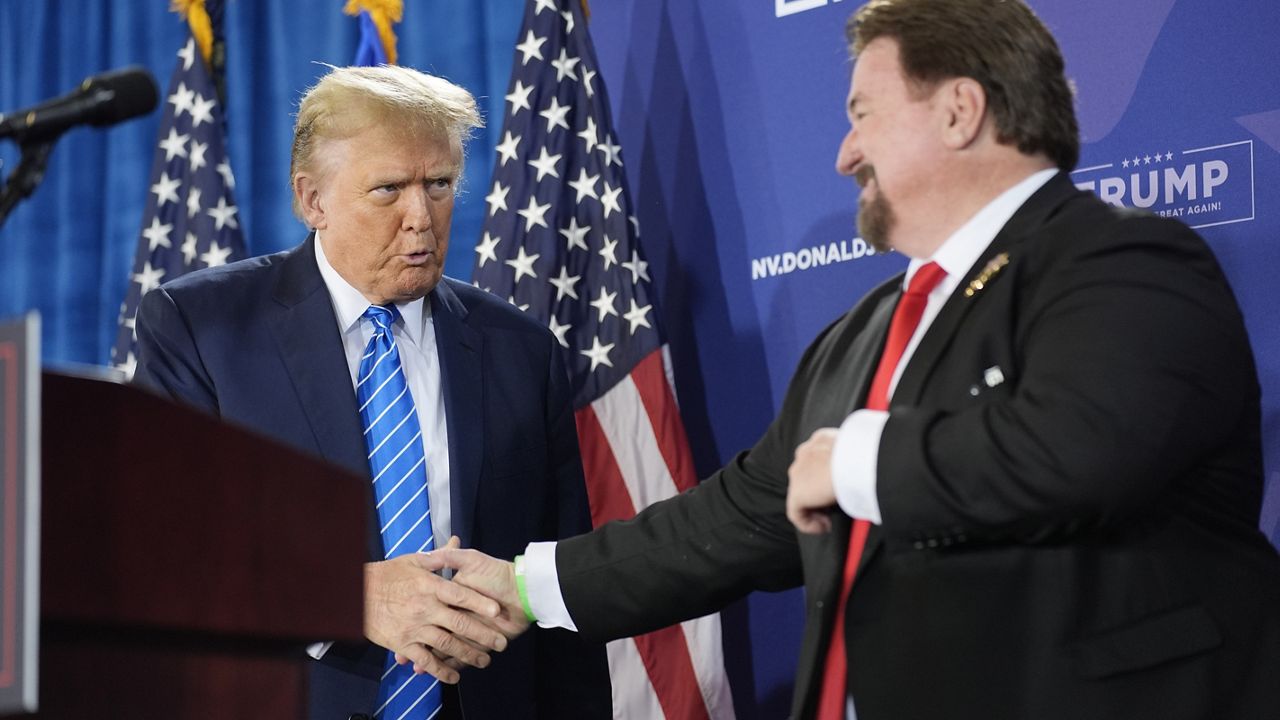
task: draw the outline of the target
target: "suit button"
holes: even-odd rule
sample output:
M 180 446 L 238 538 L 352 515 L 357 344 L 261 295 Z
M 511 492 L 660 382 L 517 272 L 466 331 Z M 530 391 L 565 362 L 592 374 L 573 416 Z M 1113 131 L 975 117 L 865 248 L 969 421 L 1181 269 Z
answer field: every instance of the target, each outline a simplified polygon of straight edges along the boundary
M 939 546 L 939 541 L 935 538 L 930 538 L 927 542 L 927 547 L 931 548 L 935 548 Z
M 925 549 L 925 542 L 918 540 L 913 543 L 914 549 L 921 550 Z

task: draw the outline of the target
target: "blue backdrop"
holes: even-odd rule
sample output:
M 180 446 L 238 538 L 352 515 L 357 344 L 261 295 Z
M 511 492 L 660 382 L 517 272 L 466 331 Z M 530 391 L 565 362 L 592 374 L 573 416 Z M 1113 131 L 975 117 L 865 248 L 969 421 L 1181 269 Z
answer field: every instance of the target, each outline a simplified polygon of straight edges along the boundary
M 703 475 L 755 440 L 773 415 L 801 351 L 817 331 L 905 261 L 898 255 L 868 255 L 852 227 L 857 188 L 831 168 L 846 127 L 843 110 L 849 70 L 842 25 L 859 2 L 835 0 L 593 0 L 591 27 L 671 345 L 683 415 Z M 1264 393 L 1264 435 L 1268 488 L 1261 527 L 1280 543 L 1280 290 L 1271 278 L 1280 263 L 1280 91 L 1279 2 L 1264 0 L 1030 0 L 1058 37 L 1076 85 L 1084 146 L 1076 181 L 1113 201 L 1171 215 L 1201 229 L 1234 283 L 1252 336 Z M 155 136 L 155 116 L 106 131 L 75 130 L 55 149 L 46 183 L 0 232 L 0 317 L 36 307 L 44 314 L 45 360 L 105 362 L 137 237 Z M 332 3 L 230 0 L 227 16 L 229 145 L 250 252 L 271 252 L 297 243 L 303 228 L 288 213 L 287 162 L 292 110 L 301 91 L 323 70 L 315 62 L 348 63 L 354 51 L 357 25 Z M 163 0 L 101 3 L 96 0 L 0 1 L 0 109 L 14 109 L 66 91 L 86 75 L 130 62 L 147 65 L 164 85 L 184 31 Z M 471 144 L 467 192 L 459 203 L 447 270 L 468 277 L 523 3 L 519 0 L 409 0 L 400 30 L 401 62 L 445 75 L 479 95 L 492 125 Z M 727 618 L 726 641 L 739 718 L 785 716 L 801 621 L 799 593 L 756 594 Z M 837 261 L 815 265 L 815 246 Z M 0 146 L 0 158 L 11 168 L 13 149 Z

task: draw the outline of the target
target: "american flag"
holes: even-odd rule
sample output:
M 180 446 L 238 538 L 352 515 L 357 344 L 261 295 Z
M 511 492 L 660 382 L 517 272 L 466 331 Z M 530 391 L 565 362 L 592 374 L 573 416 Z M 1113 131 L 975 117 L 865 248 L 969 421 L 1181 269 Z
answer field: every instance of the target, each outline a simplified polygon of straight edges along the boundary
M 498 146 L 482 240 L 475 249 L 474 284 L 500 295 L 546 324 L 565 349 L 594 524 L 632 517 L 638 509 L 694 486 L 697 480 L 670 379 L 669 365 L 653 302 L 654 294 L 626 184 L 621 150 L 614 135 L 605 91 L 579 0 L 529 0 L 518 40 L 501 141 Z M 609 643 L 616 718 L 734 718 L 734 712 L 723 664 L 719 618 L 713 615 L 635 638 Z
M 163 283 L 195 269 L 222 265 L 247 256 L 233 197 L 234 180 L 224 145 L 223 117 L 213 81 L 194 40 L 190 38 L 177 54 L 178 60 L 171 80 L 158 133 L 158 143 L 151 175 L 151 182 L 127 295 L 120 308 L 118 336 L 111 355 L 112 364 L 131 378 L 136 364 L 135 353 L 136 342 L 135 317 L 142 295 Z

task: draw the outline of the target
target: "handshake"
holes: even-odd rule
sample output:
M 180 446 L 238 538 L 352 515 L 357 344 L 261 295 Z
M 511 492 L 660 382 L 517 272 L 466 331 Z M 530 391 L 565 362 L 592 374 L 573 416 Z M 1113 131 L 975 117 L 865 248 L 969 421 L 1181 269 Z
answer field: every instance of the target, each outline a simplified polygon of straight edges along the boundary
M 456 684 L 463 666 L 482 668 L 490 665 L 490 652 L 505 650 L 507 643 L 527 630 L 530 624 L 518 594 L 513 564 L 470 549 L 462 550 L 458 538 L 454 536 L 444 548 L 426 553 L 402 555 L 393 559 L 365 564 L 365 597 L 364 630 L 367 639 L 394 652 L 398 663 L 413 663 L 415 673 L 428 673 L 445 683 Z M 447 568 L 455 571 L 451 582 L 436 573 Z

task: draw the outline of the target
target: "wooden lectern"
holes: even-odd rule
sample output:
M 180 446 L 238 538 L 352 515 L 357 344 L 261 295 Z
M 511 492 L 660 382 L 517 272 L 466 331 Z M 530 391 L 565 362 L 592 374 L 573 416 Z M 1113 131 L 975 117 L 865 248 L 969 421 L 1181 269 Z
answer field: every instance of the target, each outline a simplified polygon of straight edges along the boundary
M 361 640 L 367 489 L 362 479 L 317 459 L 128 385 L 46 372 L 43 379 L 42 629 L 38 718 L 304 718 L 306 709 L 307 643 L 319 640 Z

